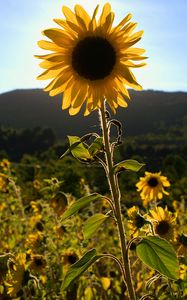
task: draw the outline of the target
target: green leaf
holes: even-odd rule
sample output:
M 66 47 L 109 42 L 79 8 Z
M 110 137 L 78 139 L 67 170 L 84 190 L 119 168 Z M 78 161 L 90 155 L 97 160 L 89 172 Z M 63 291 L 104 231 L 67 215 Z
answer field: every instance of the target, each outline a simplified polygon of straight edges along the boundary
M 71 205 L 70 206 L 64 213 L 61 219 L 62 221 L 68 218 L 78 212 L 78 211 L 86 206 L 93 201 L 98 200 L 103 198 L 105 197 L 97 193 L 93 193 L 88 196 L 83 197 L 78 200 Z
M 126 160 L 119 163 L 114 166 L 114 174 L 115 174 L 124 170 L 129 170 L 137 172 L 138 171 L 144 166 L 146 165 L 142 163 L 139 163 L 139 162 L 135 160 L 129 159 L 130 160 Z
M 85 223 L 83 229 L 84 238 L 85 240 L 90 238 L 95 232 L 95 231 L 99 229 L 99 228 L 102 224 L 102 223 L 109 217 L 103 214 L 99 213 L 97 214 L 96 214 L 89 218 Z
M 88 150 L 84 145 L 81 141 L 80 143 L 80 138 L 76 136 L 68 136 L 69 141 L 70 145 L 70 146 L 74 146 L 76 143 L 76 146 L 71 149 L 71 152 L 74 157 L 79 159 L 87 161 L 87 160 L 91 160 L 92 158 Z
M 62 158 L 70 153 L 76 158 L 84 161 L 88 161 L 92 159 L 92 157 L 89 152 L 88 150 L 83 143 L 82 143 L 80 138 L 76 136 L 68 136 L 70 146 L 69 149 L 60 157 Z
M 103 138 L 101 137 L 97 137 L 90 146 L 88 150 L 89 150 L 89 153 L 93 156 L 94 156 L 100 151 L 103 149 Z
M 66 274 L 64 280 L 62 284 L 62 290 L 63 290 L 67 289 L 72 282 L 76 279 L 92 265 L 98 258 L 102 257 L 102 255 L 96 255 L 96 251 L 97 250 L 93 249 L 85 253 L 83 257 L 78 261 L 70 267 L 70 268 Z
M 144 237 L 136 247 L 136 252 L 139 258 L 147 265 L 151 268 L 155 269 L 156 270 L 163 275 L 171 279 L 175 280 L 179 279 L 179 266 L 176 254 L 174 249 L 171 244 L 167 241 L 163 239 L 156 236 L 147 236 L 149 237 Z

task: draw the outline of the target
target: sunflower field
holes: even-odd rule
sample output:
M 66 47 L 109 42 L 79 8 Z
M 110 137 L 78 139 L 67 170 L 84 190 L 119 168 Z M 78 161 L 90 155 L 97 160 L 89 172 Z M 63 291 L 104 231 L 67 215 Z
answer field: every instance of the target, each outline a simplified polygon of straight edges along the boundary
M 32 155 L 25 154 L 19 162 L 11 162 L 6 158 L 0 159 L 0 198 L 1 236 L 0 247 L 1 251 L 0 260 L 0 299 L 128 299 L 127 289 L 122 277 L 120 267 L 112 257 L 120 258 L 120 249 L 116 221 L 111 212 L 110 204 L 107 200 L 110 196 L 103 173 L 96 163 L 89 165 L 76 160 L 70 153 L 60 160 L 56 157 L 50 158 L 54 150 L 49 150 L 42 158 Z M 146 166 L 142 166 L 138 172 L 131 171 L 134 160 L 128 160 L 129 168 L 126 164 L 127 169 L 119 174 L 122 193 L 121 208 L 124 226 L 126 227 L 133 282 L 137 299 L 187 299 L 187 283 L 186 272 L 187 266 L 186 191 L 186 176 L 176 179 L 176 172 L 169 170 L 163 165 L 168 177 L 160 172 L 148 172 Z M 96 255 L 102 255 L 102 259 L 97 258 L 92 265 L 85 259 L 85 269 L 79 271 L 72 282 L 67 277 L 68 271 L 85 257 L 86 252 L 93 261 Z M 147 261 L 144 251 L 150 251 L 151 261 Z M 82 198 L 83 204 L 76 209 L 76 205 Z M 69 209 L 75 206 L 73 214 Z M 115 159 L 120 157 L 119 151 Z

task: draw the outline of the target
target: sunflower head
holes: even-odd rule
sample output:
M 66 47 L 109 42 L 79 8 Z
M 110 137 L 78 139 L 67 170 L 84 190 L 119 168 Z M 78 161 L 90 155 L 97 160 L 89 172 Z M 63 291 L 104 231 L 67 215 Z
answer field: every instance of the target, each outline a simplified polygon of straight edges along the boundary
M 4 160 L 0 161 L 0 167 L 4 170 L 2 171 L 7 171 L 10 167 L 11 164 L 8 159 L 2 159 Z
M 38 76 L 38 79 L 53 79 L 44 90 L 49 92 L 50 96 L 54 96 L 64 92 L 63 96 L 62 109 L 69 109 L 70 115 L 77 114 L 85 102 L 86 106 L 85 115 L 88 115 L 92 111 L 101 107 L 105 99 L 114 112 L 118 106 L 127 107 L 126 99 L 129 99 L 129 94 L 127 90 L 127 86 L 138 90 L 142 89 L 133 74 L 131 68 L 136 68 L 145 65 L 145 63 L 135 63 L 147 57 L 141 55 L 145 52 L 143 49 L 133 47 L 141 38 L 143 31 L 133 33 L 137 23 L 129 22 L 133 15 L 129 14 L 116 26 L 113 26 L 114 14 L 109 3 L 105 3 L 99 18 L 96 17 L 98 12 L 98 5 L 95 9 L 91 18 L 81 5 L 75 5 L 74 12 L 69 8 L 64 6 L 62 9 L 65 19 L 53 19 L 61 27 L 44 30 L 42 34 L 50 40 L 42 40 L 38 42 L 39 47 L 50 52 L 49 54 L 35 56 L 43 60 L 39 66 L 46 70 L 42 74 Z
M 65 194 L 61 192 L 59 192 L 51 199 L 50 206 L 53 208 L 54 212 L 58 215 L 56 216 L 61 216 L 64 212 L 68 204 L 68 202 L 67 198 Z
M 42 185 L 40 181 L 37 179 L 36 178 L 33 182 L 33 186 L 36 190 L 40 190 Z
M 160 205 L 153 210 L 150 210 L 149 213 L 148 219 L 152 222 L 154 227 L 155 233 L 161 237 L 171 241 L 174 241 L 176 236 L 176 214 L 174 214 L 169 211 L 168 210 L 166 206 L 164 210 Z
M 41 255 L 36 254 L 32 254 L 31 257 L 31 261 L 29 267 L 32 272 L 32 270 L 40 273 L 41 273 L 45 270 L 47 263 L 45 258 Z
M 139 209 L 138 207 L 134 206 L 130 208 L 129 208 L 127 212 L 129 220 L 128 223 L 129 228 L 135 233 L 144 226 L 147 222 L 144 217 L 140 214 Z
M 42 236 L 41 232 L 37 232 L 29 234 L 26 240 L 25 244 L 26 248 L 36 249 L 37 248 L 41 246 L 43 240 L 43 236 Z
M 154 201 L 159 200 L 163 198 L 163 194 L 168 195 L 170 194 L 166 191 L 165 192 L 165 188 L 170 186 L 170 184 L 167 178 L 167 177 L 161 175 L 161 172 L 156 173 L 146 172 L 145 171 L 145 176 L 140 178 L 139 182 L 136 185 L 138 193 L 139 191 L 140 193 L 141 199 L 143 200 L 143 204 L 146 206 L 150 201 Z
M 35 214 L 37 214 L 41 213 L 42 209 L 42 205 L 37 201 L 31 201 L 30 204 L 32 209 Z

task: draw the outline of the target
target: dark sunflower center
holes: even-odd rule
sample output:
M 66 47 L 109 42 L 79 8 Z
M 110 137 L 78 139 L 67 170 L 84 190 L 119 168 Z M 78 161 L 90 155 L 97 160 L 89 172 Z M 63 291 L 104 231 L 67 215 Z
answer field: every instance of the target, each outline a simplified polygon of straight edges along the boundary
M 156 177 L 153 177 L 148 180 L 148 185 L 151 187 L 156 187 L 158 185 L 158 181 Z
M 35 258 L 35 264 L 38 266 L 42 266 L 43 264 L 43 263 L 42 259 L 37 258 L 36 260 Z
M 145 220 L 141 215 L 137 215 L 136 218 L 136 227 L 138 228 L 142 228 L 145 224 Z
M 99 37 L 87 37 L 80 41 L 79 41 L 73 50 L 72 55 L 72 66 L 75 71 L 81 76 L 92 81 L 105 78 L 107 76 L 111 73 L 116 62 L 116 55 L 115 50 L 111 44 L 105 38 Z
M 156 228 L 155 230 L 158 235 L 164 235 L 168 233 L 170 229 L 170 224 L 166 221 L 160 221 L 156 227 Z
M 76 262 L 77 258 L 75 255 L 69 255 L 68 257 L 68 261 L 70 264 L 74 264 Z

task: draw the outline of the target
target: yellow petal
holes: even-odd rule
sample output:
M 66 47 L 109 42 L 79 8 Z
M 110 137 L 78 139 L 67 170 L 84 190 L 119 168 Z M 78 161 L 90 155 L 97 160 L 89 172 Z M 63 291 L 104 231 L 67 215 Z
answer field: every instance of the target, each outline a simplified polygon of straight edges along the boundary
M 61 73 L 47 85 L 44 89 L 44 91 L 49 91 L 58 87 L 63 80 L 62 77 L 64 77 L 66 81 L 67 80 L 71 77 L 71 72 L 65 72 L 66 76 L 64 76 L 64 72 Z M 61 80 L 61 81 L 59 80 L 60 78 Z
M 77 19 L 77 21 L 87 29 L 88 29 L 90 21 L 91 21 L 90 17 L 84 9 L 83 7 L 77 4 L 76 6 L 75 4 L 75 11 Z
M 54 89 L 54 87 L 49 93 L 49 95 L 52 96 L 52 97 L 57 95 L 63 92 L 64 92 L 64 91 L 67 87 L 69 83 L 69 81 L 73 78 L 71 77 L 66 80 L 63 78 L 63 82 L 62 80 L 60 86 L 58 86 L 58 87 Z
M 102 27 L 101 27 L 104 33 L 105 33 L 109 32 L 112 26 L 114 18 L 114 14 L 112 11 L 106 18 L 104 23 L 103 23 Z
M 64 61 L 67 55 L 64 55 L 60 53 L 56 54 L 55 52 L 54 54 L 42 55 L 35 55 L 35 57 L 40 59 L 44 59 L 50 62 L 59 63 Z
M 53 86 L 52 85 L 51 90 L 56 89 L 62 85 L 70 79 L 72 74 L 71 73 L 70 71 L 66 70 L 67 71 L 63 71 L 62 74 L 63 75 L 61 75 L 55 78 L 57 78 L 57 79 Z
M 62 9 L 63 13 L 67 20 L 68 21 L 72 22 L 73 23 L 77 24 L 77 20 L 75 15 L 71 10 L 69 7 L 65 6 L 63 6 Z
M 60 62 L 56 62 L 56 63 L 45 60 L 43 61 L 38 65 L 42 68 L 47 69 L 58 69 L 62 67 L 63 67 L 63 63 L 62 62 L 58 63 Z
M 56 51 L 56 52 L 58 51 L 62 51 L 62 48 L 51 42 L 43 40 L 39 40 L 41 41 L 38 41 L 38 46 L 43 49 L 47 50 Z
M 125 81 L 126 82 L 128 86 L 132 87 L 137 90 L 142 90 L 142 87 L 137 83 L 136 79 L 132 73 L 128 68 L 129 67 L 127 67 L 122 64 L 121 63 L 118 67 L 118 74 L 122 77 L 122 81 Z
M 61 71 L 62 70 L 47 70 L 45 71 L 36 78 L 39 80 L 45 80 L 53 78 L 57 76 Z
M 65 90 L 63 95 L 62 108 L 63 110 L 69 108 L 69 107 L 71 104 L 71 86 L 70 88 Z
M 119 93 L 118 95 L 117 102 L 119 106 L 123 107 L 127 107 L 128 105 L 126 101 L 124 99 Z
M 130 97 L 127 89 L 123 83 L 123 82 L 118 79 L 116 79 L 117 90 L 118 90 L 129 99 L 130 99 Z
M 72 28 L 68 25 L 67 21 L 60 19 L 53 19 L 53 21 L 66 30 L 69 34 L 75 38 L 76 38 L 76 36 L 74 30 L 72 30 Z
M 124 65 L 128 67 L 132 67 L 136 68 L 145 66 L 146 64 L 147 63 L 134 64 L 133 62 L 127 61 L 123 63 L 125 64 Z
M 102 26 L 105 22 L 107 16 L 110 14 L 111 10 L 111 5 L 108 3 L 106 3 L 103 8 L 101 15 L 99 19 L 98 24 Z
M 87 93 L 87 88 L 88 90 L 87 84 L 83 84 L 85 85 L 82 85 L 80 90 L 77 96 L 72 103 L 72 107 L 75 108 L 76 108 L 83 105 L 83 104 L 86 99 Z
M 59 46 L 64 47 L 65 47 L 65 48 L 70 46 L 72 41 L 69 35 L 63 30 L 55 28 L 51 28 L 51 29 L 44 30 L 43 33 L 46 36 L 50 39 L 56 44 Z
M 132 18 L 132 14 L 128 14 L 116 27 L 115 26 L 112 32 L 115 32 L 119 30 Z
M 138 39 L 143 35 L 144 31 L 142 30 L 140 31 L 139 31 L 128 37 L 126 40 L 127 43 L 130 43 L 137 40 Z
M 91 31 L 91 32 L 95 30 L 97 22 L 96 24 L 96 17 L 99 7 L 99 5 L 97 5 L 95 9 L 91 20 L 89 26 L 89 31 Z
M 125 36 L 128 37 L 131 32 L 136 28 L 137 24 L 138 23 L 131 22 L 125 26 L 121 31 L 121 33 L 123 33 L 124 38 Z
M 75 115 L 80 111 L 81 107 L 82 106 L 80 106 L 76 108 L 70 107 L 69 112 L 69 113 L 71 116 Z

